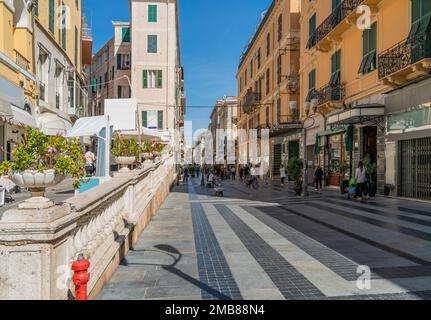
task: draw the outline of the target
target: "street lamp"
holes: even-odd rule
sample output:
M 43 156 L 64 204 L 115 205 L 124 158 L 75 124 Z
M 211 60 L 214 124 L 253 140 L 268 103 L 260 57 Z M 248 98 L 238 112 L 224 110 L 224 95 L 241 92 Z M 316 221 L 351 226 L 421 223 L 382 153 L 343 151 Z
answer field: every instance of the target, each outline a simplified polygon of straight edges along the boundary
M 304 197 L 309 197 L 308 186 L 308 162 L 307 139 L 307 130 L 314 126 L 315 122 L 314 117 L 310 116 L 310 107 L 312 107 L 315 114 L 317 111 L 318 103 L 318 99 L 312 99 L 311 102 L 307 101 L 304 109 L 306 117 L 302 122 L 303 132 L 303 139 L 304 159 L 303 182 L 303 193 Z M 292 104 L 291 103 L 290 108 L 292 113 L 296 111 L 296 105 Z M 314 120 L 310 126 L 305 125 L 307 120 Z

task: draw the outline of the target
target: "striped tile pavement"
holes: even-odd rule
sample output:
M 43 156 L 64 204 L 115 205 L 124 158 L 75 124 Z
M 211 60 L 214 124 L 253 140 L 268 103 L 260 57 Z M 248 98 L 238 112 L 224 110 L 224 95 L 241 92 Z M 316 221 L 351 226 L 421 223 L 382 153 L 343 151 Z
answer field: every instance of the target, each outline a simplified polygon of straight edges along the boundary
M 224 182 L 225 198 L 215 197 L 213 190 L 201 187 L 198 180 L 193 180 L 188 183 L 176 187 L 155 216 L 137 244 L 125 259 L 97 299 L 104 300 L 150 300 L 167 299 L 194 300 L 326 300 L 427 300 L 431 299 L 431 209 L 430 203 L 380 197 L 367 201 L 352 201 L 334 191 L 312 192 L 309 198 L 297 198 L 288 188 L 273 184 L 263 184 L 256 190 L 247 188 L 237 180 Z

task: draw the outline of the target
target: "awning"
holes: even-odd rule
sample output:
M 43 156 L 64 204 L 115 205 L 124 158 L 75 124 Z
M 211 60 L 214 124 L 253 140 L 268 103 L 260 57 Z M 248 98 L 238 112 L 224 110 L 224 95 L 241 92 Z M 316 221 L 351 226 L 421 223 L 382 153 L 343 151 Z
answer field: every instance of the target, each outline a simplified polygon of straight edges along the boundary
M 333 130 L 329 130 L 318 133 L 317 136 L 321 137 L 333 135 L 341 133 L 346 132 L 348 128 L 347 126 L 342 126 L 338 127 Z
M 9 105 L 14 105 L 18 107 L 23 108 L 25 103 L 24 102 L 25 98 L 24 94 L 24 90 L 8 80 L 0 76 L 0 101 L 2 100 L 9 103 Z
M 42 113 L 38 118 L 39 126 L 40 130 L 45 134 L 49 136 L 55 136 L 59 134 L 64 135 L 65 135 L 68 130 L 72 127 L 70 123 L 64 119 L 53 113 Z
M 66 137 L 70 138 L 81 137 L 97 136 L 103 128 L 105 128 L 107 124 L 107 120 L 105 116 L 97 116 L 95 117 L 91 117 L 81 118 L 77 120 L 73 127 L 67 131 Z
M 0 116 L 5 117 L 10 117 L 13 115 L 12 112 L 11 106 L 10 102 L 4 100 L 0 98 Z
M 162 139 L 163 133 L 161 132 L 146 128 L 141 128 L 141 138 L 146 140 L 151 139 Z M 124 138 L 138 138 L 139 134 L 140 133 L 136 130 L 132 131 L 127 131 L 121 130 L 116 132 Z
M 23 127 L 30 127 L 36 129 L 37 127 L 36 121 L 33 115 L 22 109 L 11 105 L 12 117 L 9 121 L 11 123 L 18 126 Z
M 385 107 L 382 105 L 376 105 L 362 105 L 349 109 L 343 111 L 329 117 L 328 118 L 328 125 L 332 125 L 336 124 L 341 125 L 347 125 L 358 124 L 373 120 L 374 120 L 385 115 Z

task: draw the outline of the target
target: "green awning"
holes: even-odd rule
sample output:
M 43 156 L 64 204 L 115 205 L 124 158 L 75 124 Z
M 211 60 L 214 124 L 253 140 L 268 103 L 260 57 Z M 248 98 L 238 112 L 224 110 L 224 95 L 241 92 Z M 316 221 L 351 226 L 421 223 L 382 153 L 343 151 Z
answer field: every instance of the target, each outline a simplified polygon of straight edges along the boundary
M 332 130 L 330 130 L 324 131 L 317 134 L 319 137 L 328 136 L 340 133 L 346 132 L 348 128 L 348 126 L 341 126 L 336 128 Z
M 349 125 L 346 131 L 345 141 L 346 149 L 348 152 L 352 152 L 354 148 L 354 127 L 353 125 Z

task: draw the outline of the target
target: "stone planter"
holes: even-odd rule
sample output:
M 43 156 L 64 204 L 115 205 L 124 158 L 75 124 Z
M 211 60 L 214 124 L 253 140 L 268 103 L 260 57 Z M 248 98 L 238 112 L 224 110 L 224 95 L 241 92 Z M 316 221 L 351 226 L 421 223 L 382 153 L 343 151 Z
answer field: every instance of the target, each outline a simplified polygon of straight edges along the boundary
M 46 188 L 55 186 L 56 185 L 63 181 L 66 177 L 65 175 L 57 173 L 53 170 L 48 170 L 41 172 L 28 170 L 21 172 L 15 172 L 10 175 L 10 179 L 19 187 L 28 189 L 31 194 L 31 198 L 26 201 L 20 205 L 20 208 L 32 208 L 47 207 L 53 204 L 49 199 L 45 198 L 45 192 Z
M 116 157 L 115 160 L 117 164 L 121 166 L 121 168 L 119 171 L 119 172 L 124 173 L 130 172 L 130 170 L 128 167 L 129 165 L 133 165 L 135 163 L 136 157 L 126 157 L 122 156 L 124 157 Z

